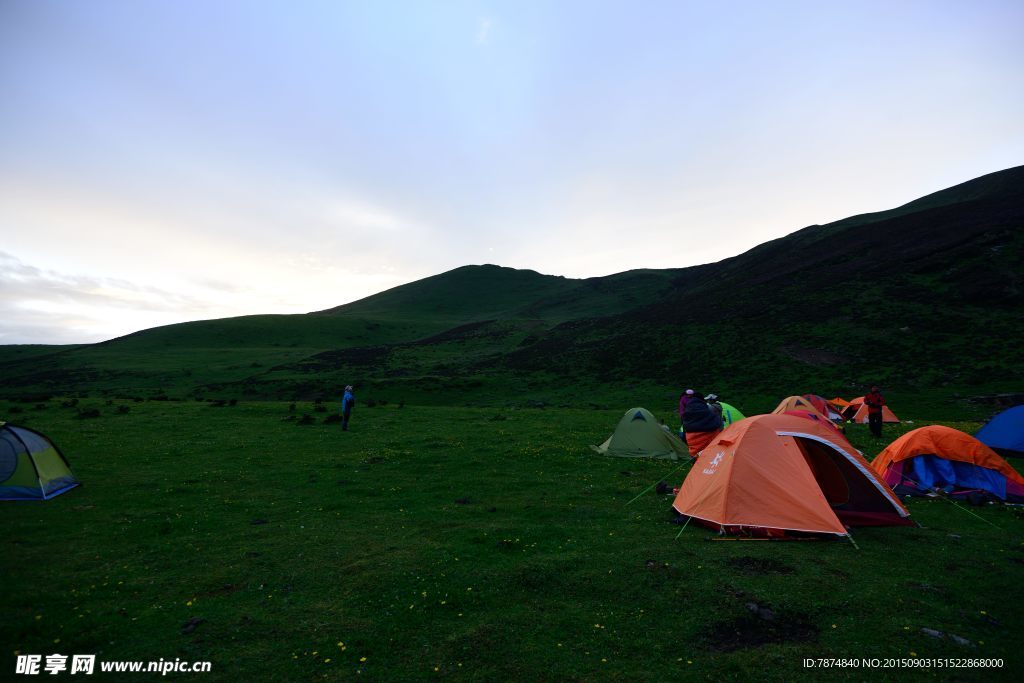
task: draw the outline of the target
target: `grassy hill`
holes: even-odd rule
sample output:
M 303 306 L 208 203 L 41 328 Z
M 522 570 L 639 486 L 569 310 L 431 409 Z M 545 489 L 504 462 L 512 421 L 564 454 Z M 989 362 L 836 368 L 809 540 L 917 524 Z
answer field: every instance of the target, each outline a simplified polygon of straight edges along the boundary
M 617 405 L 668 402 L 684 384 L 744 397 L 758 406 L 778 400 L 780 391 L 859 395 L 866 383 L 879 382 L 896 394 L 932 396 L 952 413 L 964 409 L 960 396 L 1019 390 L 1024 376 L 1021 269 L 1024 253 L 1024 166 L 981 177 L 889 210 L 803 229 L 721 262 L 683 269 L 643 270 L 579 280 L 490 265 L 463 267 L 326 311 L 302 315 L 255 316 L 163 326 L 99 344 L 70 347 L 0 347 L 1 394 L 8 397 L 67 394 L 293 399 L 335 395 L 339 386 L 355 383 L 364 398 L 411 403 Z

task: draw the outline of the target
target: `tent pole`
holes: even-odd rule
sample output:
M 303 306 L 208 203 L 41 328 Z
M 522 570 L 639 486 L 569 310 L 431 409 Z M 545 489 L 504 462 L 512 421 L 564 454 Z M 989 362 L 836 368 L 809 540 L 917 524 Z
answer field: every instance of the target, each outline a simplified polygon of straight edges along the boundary
M 686 521 L 675 538 L 674 540 L 678 540 L 682 533 L 685 529 L 692 517 L 688 517 Z
M 1002 531 L 1002 528 L 977 514 L 961 506 L 946 495 L 939 494 L 938 497 L 949 502 L 958 508 L 996 528 Z M 923 490 L 924 490 L 923 485 L 907 476 L 901 474 L 902 477 L 913 483 Z

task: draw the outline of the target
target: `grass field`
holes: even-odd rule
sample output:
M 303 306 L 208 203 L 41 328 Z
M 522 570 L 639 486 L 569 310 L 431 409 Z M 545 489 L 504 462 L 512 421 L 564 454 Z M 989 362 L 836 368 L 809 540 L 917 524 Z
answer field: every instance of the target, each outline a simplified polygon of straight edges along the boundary
M 359 406 L 347 434 L 308 403 L 248 403 L 218 407 L 199 401 L 113 401 L 83 399 L 77 408 L 52 400 L 7 418 L 46 432 L 62 447 L 84 486 L 46 503 L 3 503 L 3 673 L 13 672 L 16 653 L 96 653 L 101 660 L 210 660 L 212 674 L 167 676 L 208 680 L 547 680 L 790 679 L 805 674 L 802 658 L 1004 658 L 1004 669 L 830 671 L 829 678 L 1020 679 L 1024 664 L 1018 641 L 1024 627 L 1019 602 L 1024 571 L 1024 520 L 1017 507 L 958 508 L 944 500 L 913 500 L 907 504 L 919 527 L 856 530 L 857 549 L 848 542 L 713 542 L 710 530 L 670 524 L 670 497 L 651 492 L 626 503 L 676 467 L 674 463 L 603 458 L 587 449 L 610 434 L 622 410 Z M 915 422 L 886 430 L 885 442 L 875 443 L 859 425 L 848 436 L 869 458 Z M 970 646 L 928 636 L 922 628 L 961 636 Z M 76 418 L 82 407 L 97 407 L 100 418 Z M 685 466 L 666 478 L 675 486 L 684 478 Z M 653 407 L 658 417 L 670 417 L 669 404 Z M 978 423 L 952 424 L 972 432 Z

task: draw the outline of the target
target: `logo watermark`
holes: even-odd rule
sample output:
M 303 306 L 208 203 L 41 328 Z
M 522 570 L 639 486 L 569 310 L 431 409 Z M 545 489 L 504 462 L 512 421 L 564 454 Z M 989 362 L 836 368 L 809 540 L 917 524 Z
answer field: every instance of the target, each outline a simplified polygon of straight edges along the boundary
M 98 671 L 105 673 L 157 673 L 164 677 L 170 673 L 209 673 L 213 665 L 208 661 L 184 661 L 179 658 L 172 660 L 160 659 L 156 661 L 122 660 L 100 660 L 97 668 L 97 658 L 95 654 L 80 654 L 66 655 L 55 653 L 50 655 L 28 654 L 18 654 L 15 666 L 15 675 L 56 675 L 61 673 L 91 675 Z

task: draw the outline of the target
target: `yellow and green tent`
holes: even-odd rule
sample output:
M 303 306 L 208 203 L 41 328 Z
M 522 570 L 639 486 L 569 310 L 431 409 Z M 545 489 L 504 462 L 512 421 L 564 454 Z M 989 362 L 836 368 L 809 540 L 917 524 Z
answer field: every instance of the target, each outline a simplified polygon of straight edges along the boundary
M 646 409 L 638 407 L 627 411 L 620 420 L 613 434 L 600 446 L 590 446 L 593 450 L 604 455 L 627 457 L 664 458 L 674 460 L 681 456 L 690 457 L 687 445 L 657 421 L 655 417 Z
M 46 500 L 80 485 L 63 454 L 45 435 L 27 428 L 0 421 L 0 500 Z

